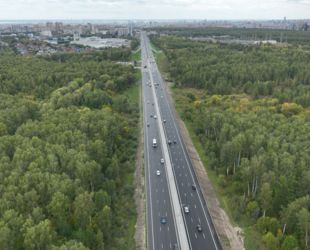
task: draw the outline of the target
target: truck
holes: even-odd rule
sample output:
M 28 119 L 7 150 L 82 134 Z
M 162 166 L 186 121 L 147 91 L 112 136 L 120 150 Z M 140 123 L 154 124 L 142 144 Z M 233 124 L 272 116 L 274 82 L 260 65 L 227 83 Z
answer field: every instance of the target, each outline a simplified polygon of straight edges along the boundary
M 154 148 L 157 147 L 157 141 L 154 137 L 153 142 L 153 146 Z

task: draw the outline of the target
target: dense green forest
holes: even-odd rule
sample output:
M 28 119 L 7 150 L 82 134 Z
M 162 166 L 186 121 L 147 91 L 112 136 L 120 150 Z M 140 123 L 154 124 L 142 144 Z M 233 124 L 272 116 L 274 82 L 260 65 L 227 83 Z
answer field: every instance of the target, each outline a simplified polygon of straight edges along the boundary
M 250 47 L 235 45 L 222 45 L 191 41 L 182 38 L 165 36 L 152 38 L 153 43 L 165 52 L 166 58 L 160 57 L 175 86 L 174 90 L 176 106 L 191 132 L 202 157 L 207 159 L 207 165 L 211 172 L 217 176 L 214 181 L 217 185 L 217 189 L 222 197 L 223 205 L 228 204 L 227 210 L 234 220 L 251 232 L 251 239 L 246 235 L 246 249 L 270 249 L 274 250 L 309 249 L 310 209 L 310 63 L 310 51 L 299 47 L 280 47 L 263 45 Z
M 48 57 L 24 57 L 6 53 L 0 54 L 0 240 L 0 249 L 51 249 L 55 250 L 114 249 L 136 249 L 133 237 L 136 216 L 133 198 L 133 174 L 135 167 L 135 154 L 137 146 L 138 124 L 138 100 L 137 73 L 132 67 L 116 64 L 113 60 L 128 60 L 131 55 L 129 49 L 109 49 L 103 51 L 87 54 L 61 54 Z
M 158 32 L 177 36 L 186 37 L 205 37 L 212 36 L 216 37 L 227 36 L 237 39 L 254 40 L 275 40 L 281 42 L 290 43 L 300 45 L 310 45 L 310 32 L 298 31 L 294 30 L 272 29 L 248 28 L 222 28 L 218 27 L 198 28 L 188 28 L 184 27 L 180 28 L 170 27 L 172 28 L 160 28 L 154 29 Z

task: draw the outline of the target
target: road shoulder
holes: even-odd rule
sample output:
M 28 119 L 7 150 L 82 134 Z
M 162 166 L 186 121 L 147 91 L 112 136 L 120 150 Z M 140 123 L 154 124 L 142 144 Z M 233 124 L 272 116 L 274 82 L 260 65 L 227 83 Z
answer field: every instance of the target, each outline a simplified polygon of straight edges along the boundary
M 140 81 L 139 94 L 139 108 L 140 112 L 139 125 L 140 129 L 139 138 L 139 143 L 136 156 L 136 167 L 134 179 L 135 181 L 135 189 L 134 198 L 136 206 L 137 218 L 135 229 L 136 229 L 135 233 L 136 249 L 139 250 L 146 250 L 146 199 L 145 190 L 144 167 L 143 157 L 144 151 L 144 139 L 143 118 L 142 95 L 142 87 Z

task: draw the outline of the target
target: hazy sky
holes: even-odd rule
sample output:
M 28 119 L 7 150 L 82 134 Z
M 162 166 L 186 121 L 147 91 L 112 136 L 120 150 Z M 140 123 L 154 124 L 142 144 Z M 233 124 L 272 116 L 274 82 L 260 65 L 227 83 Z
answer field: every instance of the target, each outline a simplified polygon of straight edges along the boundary
M 11 19 L 197 19 L 281 19 L 285 16 L 289 19 L 310 18 L 310 0 L 0 0 L 0 20 Z

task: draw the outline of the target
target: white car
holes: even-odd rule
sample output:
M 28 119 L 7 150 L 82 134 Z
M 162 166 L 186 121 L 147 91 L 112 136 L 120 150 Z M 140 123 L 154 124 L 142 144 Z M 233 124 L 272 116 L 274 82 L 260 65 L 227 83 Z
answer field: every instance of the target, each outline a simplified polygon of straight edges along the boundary
M 157 117 L 158 116 L 154 115 L 154 119 L 157 119 Z
M 188 214 L 189 212 L 189 207 L 188 206 L 184 206 L 184 210 L 185 214 Z
M 165 159 L 161 158 L 161 164 L 164 164 L 164 160 Z
M 160 176 L 161 172 L 160 174 L 160 170 L 157 170 L 156 173 L 157 176 Z

